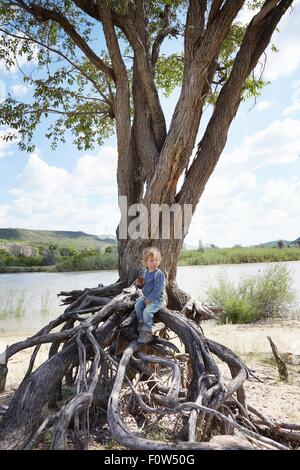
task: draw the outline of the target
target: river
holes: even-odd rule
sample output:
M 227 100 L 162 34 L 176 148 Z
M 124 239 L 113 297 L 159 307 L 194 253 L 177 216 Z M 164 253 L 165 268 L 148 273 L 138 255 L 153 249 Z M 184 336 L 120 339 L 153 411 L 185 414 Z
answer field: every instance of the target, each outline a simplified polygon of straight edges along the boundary
M 95 287 L 100 283 L 105 285 L 115 282 L 118 278 L 117 270 L 109 271 L 55 273 L 22 273 L 0 274 L 0 334 L 17 333 L 32 334 L 58 315 L 63 312 L 64 307 L 60 306 L 61 298 L 56 297 L 58 292 L 89 287 Z M 255 274 L 266 269 L 274 263 L 257 263 L 253 264 L 216 265 L 200 266 L 178 266 L 177 282 L 181 288 L 200 300 L 204 301 L 207 289 L 216 284 L 219 275 L 226 275 L 227 279 L 235 283 L 244 276 Z M 277 263 L 283 264 L 292 272 L 293 286 L 297 294 L 296 304 L 300 304 L 300 261 Z

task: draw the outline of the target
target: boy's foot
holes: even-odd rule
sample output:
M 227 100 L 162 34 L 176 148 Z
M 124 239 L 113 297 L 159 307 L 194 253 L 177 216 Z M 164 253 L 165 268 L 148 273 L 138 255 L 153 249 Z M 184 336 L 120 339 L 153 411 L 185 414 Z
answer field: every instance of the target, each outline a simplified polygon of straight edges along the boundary
M 152 332 L 150 331 L 141 331 L 141 333 L 138 339 L 138 342 L 144 344 L 146 344 L 152 341 Z

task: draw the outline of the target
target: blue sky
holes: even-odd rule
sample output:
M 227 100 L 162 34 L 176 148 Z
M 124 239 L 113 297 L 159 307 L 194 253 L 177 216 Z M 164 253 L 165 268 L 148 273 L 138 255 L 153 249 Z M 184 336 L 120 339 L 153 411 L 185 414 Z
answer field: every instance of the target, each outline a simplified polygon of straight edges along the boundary
M 293 240 L 300 236 L 300 58 L 299 45 L 300 17 L 300 0 L 296 0 L 293 12 L 286 15 L 280 23 L 280 33 L 275 33 L 273 40 L 280 52 L 275 55 L 268 51 L 265 78 L 271 81 L 256 102 L 249 100 L 242 104 L 229 132 L 227 144 L 213 175 L 207 185 L 194 217 L 185 242 L 191 245 L 197 245 L 200 238 L 205 243 L 213 243 L 219 246 L 246 245 L 277 239 Z M 117 202 L 116 169 L 116 139 L 112 138 L 106 141 L 102 148 L 87 152 L 80 152 L 72 146 L 71 140 L 54 151 L 50 150 L 50 143 L 43 134 L 46 124 L 42 124 L 35 136 L 37 150 L 31 154 L 20 152 L 16 144 L 6 143 L 0 139 L 0 227 L 17 227 L 56 230 L 81 230 L 93 234 L 114 233 L 120 217 Z M 30 100 L 31 89 L 23 81 L 17 69 L 6 71 L 0 61 L 0 100 L 8 93 L 23 100 Z M 176 90 L 170 98 L 161 98 L 168 122 L 178 94 Z M 31 64 L 21 64 L 27 71 Z M 5 129 L 0 127 L 0 138 Z

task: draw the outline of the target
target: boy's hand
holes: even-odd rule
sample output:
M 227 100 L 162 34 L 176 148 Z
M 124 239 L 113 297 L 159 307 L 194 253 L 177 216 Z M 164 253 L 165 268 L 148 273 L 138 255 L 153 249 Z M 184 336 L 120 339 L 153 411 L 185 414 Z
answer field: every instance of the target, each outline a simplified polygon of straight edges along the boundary
M 144 284 L 144 280 L 140 275 L 134 282 L 137 287 L 142 287 Z
M 145 299 L 144 302 L 147 306 L 149 304 L 153 302 L 149 299 Z

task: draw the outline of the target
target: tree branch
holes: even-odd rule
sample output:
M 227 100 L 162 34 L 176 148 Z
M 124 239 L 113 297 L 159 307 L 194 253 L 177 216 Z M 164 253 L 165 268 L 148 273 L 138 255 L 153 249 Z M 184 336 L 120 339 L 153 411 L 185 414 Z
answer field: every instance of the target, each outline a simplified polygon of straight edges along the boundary
M 97 4 L 88 0 L 72 0 L 73 3 L 79 8 L 83 11 L 90 16 L 95 19 L 100 20 Z
M 156 145 L 160 151 L 164 142 L 166 134 L 166 127 L 164 115 L 161 106 L 158 94 L 154 80 L 154 76 L 150 58 L 148 52 L 148 34 L 145 25 L 145 18 L 143 0 L 136 1 L 136 10 L 128 9 L 126 16 L 120 14 L 112 9 L 110 9 L 111 17 L 114 25 L 120 28 L 125 35 L 135 53 L 134 58 L 140 77 L 140 86 L 143 88 L 151 115 L 153 132 L 155 137 Z M 103 21 L 101 10 L 100 12 L 101 21 Z
M 79 71 L 81 75 L 85 77 L 90 83 L 92 83 L 96 90 L 102 97 L 105 103 L 112 107 L 113 103 L 107 98 L 98 86 L 96 82 L 92 77 L 88 75 L 82 67 L 74 62 L 70 59 L 62 52 L 57 49 L 53 48 L 30 36 L 27 33 L 12 25 L 17 31 L 18 31 L 27 36 L 25 37 L 21 37 L 8 31 L 1 28 L 0 27 L 0 31 L 9 36 L 24 41 L 33 42 L 31 43 L 36 44 L 56 54 L 61 57 L 65 60 L 70 64 L 71 64 L 73 68 Z M 91 98 L 96 100 L 103 101 L 96 98 Z
M 208 18 L 208 25 L 212 24 L 211 23 L 219 13 L 220 7 L 222 6 L 223 2 L 223 0 L 212 0 L 212 2 Z
M 242 89 L 246 79 L 255 67 L 263 52 L 269 43 L 272 35 L 278 23 L 286 11 L 293 2 L 293 0 L 282 0 L 276 7 L 273 1 L 273 7 L 265 15 L 261 15 L 261 11 L 252 19 L 247 28 L 240 49 L 238 53 L 229 78 L 223 87 L 220 93 L 212 116 L 209 122 L 204 135 L 198 146 L 197 152 L 193 162 L 187 174 L 182 187 L 176 197 L 178 203 L 189 203 L 193 204 L 194 211 L 204 189 L 207 181 L 215 167 L 222 151 L 226 143 L 228 130 L 231 123 L 236 114 L 241 99 Z
M 155 73 L 155 66 L 157 62 L 158 59 L 161 46 L 165 38 L 169 35 L 175 36 L 178 32 L 176 28 L 172 27 L 170 23 L 170 16 L 171 10 L 170 5 L 165 5 L 164 12 L 164 25 L 163 29 L 159 32 L 153 43 L 152 49 L 151 66 L 152 64 L 153 73 Z
M 143 194 L 144 182 L 148 184 L 155 170 L 155 166 L 159 156 L 159 152 L 157 143 L 154 134 L 151 113 L 146 93 L 145 93 L 143 80 L 140 75 L 137 65 L 137 52 L 134 53 L 132 92 L 134 104 L 133 134 L 137 163 L 136 173 L 139 173 L 139 180 L 135 184 L 137 188 L 140 188 L 141 198 Z M 136 2 L 135 16 L 129 9 L 128 13 L 132 21 L 136 26 L 136 32 L 141 41 L 146 54 L 150 57 L 149 50 L 149 38 L 145 22 L 144 0 L 140 0 Z
M 227 3 L 206 31 L 194 55 L 194 59 L 187 70 L 184 79 L 181 94 L 175 109 L 169 131 L 164 144 L 156 170 L 146 195 L 145 202 L 149 203 L 155 198 L 157 202 L 162 201 L 167 202 L 172 200 L 175 195 L 177 181 L 186 166 L 192 152 L 199 126 L 205 94 L 203 92 L 212 79 L 211 71 L 216 65 L 216 60 L 224 40 L 234 19 L 244 4 L 246 0 L 238 0 Z
M 133 70 L 133 84 L 132 89 L 134 104 L 134 110 L 133 131 L 137 149 L 137 155 L 141 162 L 141 176 L 143 181 L 149 183 L 154 173 L 156 164 L 159 157 L 159 152 L 153 133 L 151 116 L 147 100 L 144 93 L 142 83 L 136 64 L 135 63 Z
M 50 108 L 41 108 L 37 110 L 32 110 L 24 111 L 23 114 L 29 114 L 46 113 L 50 113 L 69 116 L 84 115 L 94 115 L 101 114 L 111 116 L 108 110 L 90 111 L 85 111 L 81 112 L 77 111 L 63 111 Z
M 185 28 L 184 56 L 185 60 L 185 71 L 189 66 L 193 59 L 197 46 L 199 46 L 199 42 L 204 33 L 205 27 L 205 14 L 207 6 L 207 0 L 191 0 L 189 3 Z
M 134 173 L 132 168 L 131 139 L 130 97 L 128 78 L 127 72 L 120 50 L 112 18 L 111 12 L 109 8 L 107 0 L 98 0 L 98 9 L 101 19 L 107 45 L 111 59 L 115 76 L 116 88 L 115 105 L 116 127 L 118 139 L 118 164 L 117 177 L 119 190 L 119 194 L 128 196 L 129 198 L 132 191 L 132 180 Z
M 28 6 L 23 0 L 17 0 L 18 5 L 24 10 L 34 16 L 38 22 L 44 22 L 50 20 L 52 20 L 59 24 L 68 35 L 74 42 L 82 51 L 89 60 L 100 70 L 106 75 L 112 79 L 115 80 L 114 74 L 112 70 L 101 58 L 97 56 L 87 43 L 77 31 L 75 28 L 63 14 L 57 10 L 53 10 L 46 8 L 34 3 L 30 3 Z
M 256 14 L 252 21 L 253 25 L 255 25 L 257 24 L 264 19 L 273 8 L 279 3 L 280 3 L 280 0 L 267 0 L 258 14 Z

